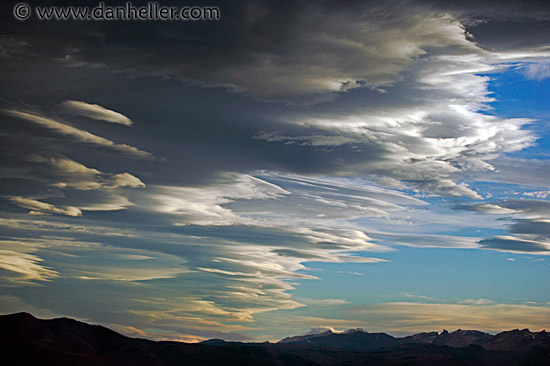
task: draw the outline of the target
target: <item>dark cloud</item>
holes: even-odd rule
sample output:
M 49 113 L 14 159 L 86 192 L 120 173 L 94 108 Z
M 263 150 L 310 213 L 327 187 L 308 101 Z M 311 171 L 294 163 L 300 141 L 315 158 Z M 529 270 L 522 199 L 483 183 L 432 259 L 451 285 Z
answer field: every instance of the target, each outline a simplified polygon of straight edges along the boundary
M 516 234 L 525 234 L 536 235 L 542 237 L 550 238 L 550 222 L 547 220 L 535 220 L 521 219 L 515 221 L 509 228 L 509 232 Z
M 548 222 L 550 215 L 550 202 L 546 201 L 525 199 L 526 200 L 508 200 L 500 202 L 479 204 L 475 205 L 458 205 L 453 208 L 460 210 L 480 212 L 480 213 L 499 214 L 508 218 L 512 223 L 507 226 L 509 236 L 498 236 L 481 240 L 477 243 L 486 248 L 506 251 L 523 252 L 531 252 L 544 253 L 550 251 L 550 226 Z
M 506 251 L 529 253 L 533 253 L 546 254 L 550 253 L 548 242 L 544 243 L 534 241 L 524 240 L 512 237 L 493 237 L 495 238 L 490 238 L 479 241 L 480 245 L 485 248 Z
M 547 218 L 550 217 L 550 201 L 534 200 L 527 199 L 525 200 L 513 200 L 505 201 L 501 204 L 502 206 L 510 209 L 515 210 L 527 216 L 543 217 Z

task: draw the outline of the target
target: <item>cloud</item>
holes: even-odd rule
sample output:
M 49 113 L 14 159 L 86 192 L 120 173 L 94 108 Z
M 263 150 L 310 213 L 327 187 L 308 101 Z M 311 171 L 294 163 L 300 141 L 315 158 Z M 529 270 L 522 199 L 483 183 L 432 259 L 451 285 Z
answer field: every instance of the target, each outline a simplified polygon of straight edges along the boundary
M 65 276 L 86 281 L 94 280 L 132 282 L 174 278 L 189 271 L 184 265 L 185 259 L 178 256 L 133 248 L 120 248 L 104 246 L 98 243 L 73 240 L 64 236 L 59 236 L 52 239 L 45 239 L 15 238 L 1 241 L 0 268 L 16 273 L 16 275 L 6 276 L 7 281 L 30 284 L 34 281 L 50 281 L 55 278 L 59 277 L 59 273 L 42 264 L 43 260 L 41 256 L 48 256 L 48 253 L 55 252 L 59 262 L 55 267 L 72 268 L 68 271 L 63 272 Z
M 89 151 L 98 145 L 111 147 L 144 156 L 149 154 L 128 145 L 121 145 L 37 113 L 30 113 L 3 109 L 5 114 L 35 122 L 39 128 L 7 120 L 2 149 L 6 156 L 2 163 L 4 168 L 2 185 L 5 197 L 18 206 L 30 209 L 30 214 L 59 214 L 71 216 L 81 216 L 83 210 L 92 211 L 109 211 L 123 209 L 133 204 L 119 191 L 125 188 L 144 188 L 145 184 L 138 178 L 128 172 L 114 173 L 103 172 L 96 167 L 106 166 L 112 170 L 113 166 L 98 155 L 97 150 Z M 93 168 L 67 157 L 68 152 L 94 164 Z M 54 134 L 45 136 L 42 127 L 55 130 Z M 93 146 L 89 146 L 81 142 L 91 142 Z M 67 134 L 76 138 L 67 140 Z
M 526 199 L 519 200 L 508 200 L 502 201 L 497 204 L 489 203 L 470 205 L 459 205 L 455 207 L 455 209 L 462 210 L 471 211 L 494 214 L 514 214 L 520 217 L 534 219 L 540 218 L 544 219 L 550 217 L 550 201 Z
M 517 234 L 523 234 L 535 236 L 543 238 L 545 237 L 550 239 L 550 218 L 544 219 L 517 219 L 513 221 L 515 222 L 508 227 L 510 233 Z
M 499 204 L 504 207 L 515 211 L 521 213 L 521 216 L 535 218 L 550 218 L 550 201 L 534 200 L 507 200 Z
M 7 281 L 17 284 L 29 284 L 33 281 L 50 281 L 54 278 L 58 277 L 58 272 L 47 267 L 41 265 L 42 259 L 37 256 L 31 254 L 8 250 L 0 249 L 0 269 L 11 272 L 15 274 L 15 276 L 8 276 L 1 282 Z
M 520 200 L 507 200 L 493 204 L 464 205 L 455 207 L 458 209 L 492 214 L 511 215 L 512 224 L 508 225 L 508 231 L 510 235 L 502 235 L 489 238 L 483 239 L 478 242 L 483 248 L 520 253 L 523 252 L 544 255 L 550 254 L 550 202 L 546 201 L 526 199 Z
M 90 190 L 113 189 L 124 187 L 135 188 L 142 188 L 146 186 L 140 179 L 128 173 L 111 174 L 103 173 L 96 169 L 86 167 L 86 166 L 73 160 L 61 155 L 51 156 L 45 158 L 37 155 L 33 155 L 30 160 L 34 162 L 45 163 L 55 168 L 56 172 L 55 179 L 59 180 L 52 185 L 62 188 L 70 187 L 81 190 Z
M 280 132 L 259 131 L 253 138 L 270 142 L 283 142 L 286 144 L 297 144 L 313 146 L 336 146 L 353 143 L 359 143 L 361 140 L 343 136 L 312 135 L 314 136 L 297 136 L 293 137 L 289 136 L 285 136 Z
M 322 299 L 300 298 L 300 301 L 308 305 L 321 306 L 332 306 L 336 307 L 344 305 L 348 305 L 352 303 L 344 299 L 334 299 L 326 298 Z
M 479 212 L 491 214 L 509 214 L 518 213 L 518 211 L 497 205 L 488 203 L 472 205 L 464 205 L 458 206 L 455 208 L 462 210 Z
M 133 124 L 132 120 L 122 114 L 105 108 L 99 105 L 95 104 L 90 104 L 85 102 L 72 100 L 68 100 L 61 103 L 62 109 L 66 112 L 71 114 L 80 115 L 93 119 L 99 120 L 130 126 Z
M 478 244 L 485 248 L 518 253 L 529 253 L 543 255 L 550 255 L 550 241 L 538 241 L 528 240 L 512 236 L 496 236 L 491 238 L 480 240 Z
M 365 306 L 350 305 L 346 307 L 345 315 L 338 318 L 326 318 L 311 316 L 292 316 L 287 319 L 288 326 L 305 328 L 315 324 L 322 324 L 328 327 L 341 328 L 351 328 L 362 327 L 370 332 L 383 331 L 398 336 L 424 332 L 440 331 L 444 329 L 451 331 L 459 329 L 474 329 L 494 333 L 514 329 L 521 329 L 528 328 L 532 331 L 540 331 L 544 329 L 550 310 L 545 304 L 526 304 L 498 303 L 481 299 L 469 299 L 461 303 L 445 302 L 388 302 Z
M 371 328 L 386 329 L 390 332 L 408 332 L 431 331 L 445 329 L 453 330 L 458 329 L 476 329 L 493 332 L 498 332 L 511 329 L 526 328 L 536 331 L 544 330 L 545 319 L 550 315 L 548 307 L 543 305 L 535 306 L 519 304 L 461 304 L 398 302 L 380 304 L 369 307 L 359 311 L 356 315 L 367 316 L 366 321 Z
M 141 188 L 145 187 L 145 184 L 138 178 L 134 176 L 129 173 L 120 173 L 115 175 L 114 176 L 113 183 L 108 187 L 113 188 L 128 187 L 135 188 Z
M 523 66 L 523 73 L 528 79 L 539 80 L 539 81 L 545 79 L 550 78 L 550 63 L 530 63 Z
M 367 229 L 366 232 L 370 235 L 377 239 L 382 240 L 384 244 L 393 245 L 398 245 L 422 248 L 445 248 L 468 249 L 474 249 L 479 248 L 477 241 L 480 238 L 450 235 L 425 234 L 403 233 L 384 232 L 371 229 Z
M 34 199 L 15 196 L 17 197 L 11 197 L 10 201 L 18 206 L 31 210 L 29 213 L 34 214 L 52 214 L 50 213 L 58 214 L 75 217 L 82 216 L 82 211 L 78 208 L 69 206 L 64 208 L 59 208 L 51 204 L 39 201 Z
M 84 211 L 115 211 L 122 210 L 134 205 L 132 202 L 131 202 L 124 196 L 113 194 L 106 194 L 102 196 L 93 195 L 89 197 L 93 197 L 88 201 L 81 199 L 82 203 L 80 203 L 78 207 Z
M 504 156 L 500 156 L 492 161 L 495 170 L 491 172 L 478 172 L 472 174 L 472 178 L 478 181 L 488 182 L 503 183 L 519 184 L 542 188 L 550 188 L 550 160 L 532 158 L 528 159 Z
M 109 148 L 134 156 L 144 158 L 150 158 L 153 156 L 149 153 L 125 144 L 117 144 L 110 140 L 90 133 L 60 122 L 52 118 L 46 117 L 41 115 L 28 112 L 11 109 L 2 109 L 3 113 L 8 115 L 34 123 L 63 135 L 71 136 L 78 141 L 94 144 L 100 146 Z
M 5 271 L 0 285 L 5 286 L 21 285 L 28 286 L 36 286 L 36 281 L 46 282 L 54 280 L 60 276 L 59 271 L 53 266 L 44 265 L 44 259 L 40 256 L 39 252 L 45 248 L 60 248 L 72 246 L 84 248 L 95 244 L 91 243 L 79 243 L 60 238 L 49 239 L 39 238 L 30 238 L 6 237 L 0 241 L 0 268 Z
M 158 203 L 154 209 L 160 212 L 175 214 L 182 218 L 181 225 L 222 225 L 251 224 L 255 221 L 250 218 L 237 215 L 230 209 L 224 206 L 236 200 L 259 200 L 274 199 L 290 193 L 275 185 L 248 175 L 230 175 L 227 183 L 218 183 L 217 185 L 197 188 L 183 187 L 160 187 L 160 192 L 153 197 Z
M 388 88 L 388 93 L 376 98 L 378 103 L 384 104 L 383 108 L 367 107 L 344 111 L 336 111 L 324 116 L 309 117 L 292 123 L 310 131 L 310 141 L 319 141 L 319 136 L 340 136 L 340 142 L 325 144 L 347 146 L 352 140 L 349 155 L 359 157 L 364 152 L 374 152 L 365 158 L 356 160 L 350 159 L 347 165 L 335 171 L 342 175 L 363 172 L 400 180 L 421 190 L 444 196 L 463 196 L 480 199 L 480 195 L 463 182 L 457 183 L 455 177 L 465 173 L 483 171 L 487 173 L 496 169 L 490 163 L 500 154 L 519 150 L 531 145 L 535 139 L 531 132 L 521 129 L 530 119 L 501 119 L 472 110 L 486 101 L 487 92 L 484 77 L 470 75 L 466 70 L 458 70 L 456 74 L 449 74 L 441 70 L 433 70 L 434 66 L 426 62 L 424 71 L 429 72 L 431 80 L 417 80 L 430 86 L 422 88 L 415 86 L 411 92 L 417 96 L 410 106 L 407 96 L 397 95 L 401 98 L 397 104 L 392 88 Z M 307 140 L 303 134 L 296 136 L 284 136 L 277 132 L 268 133 L 264 132 L 255 136 L 273 144 L 277 143 L 288 144 Z M 439 93 L 434 100 L 427 91 L 432 88 Z M 478 62 L 465 59 L 464 69 Z M 452 94 L 455 101 L 461 100 L 460 104 L 448 105 Z M 477 90 L 467 96 L 462 89 Z M 406 84 L 399 87 L 407 89 Z
M 175 163 L 159 171 L 191 181 L 202 183 L 223 172 L 236 171 L 251 174 L 257 169 L 330 176 L 376 175 L 402 182 L 417 189 L 444 196 L 482 198 L 462 176 L 473 172 L 498 173 L 493 161 L 500 155 L 531 146 L 535 140 L 534 133 L 524 128 L 531 120 L 523 118 L 500 118 L 488 115 L 488 105 L 493 99 L 486 87 L 491 78 L 482 74 L 505 70 L 512 61 L 537 56 L 537 49 L 513 55 L 490 51 L 467 35 L 466 28 L 475 23 L 475 12 L 468 8 L 446 4 L 395 2 L 388 6 L 354 3 L 348 8 L 335 7 L 329 3 L 315 4 L 306 1 L 294 6 L 282 6 L 267 1 L 258 16 L 246 3 L 235 7 L 239 21 L 218 22 L 209 31 L 228 35 L 223 49 L 209 47 L 214 40 L 206 34 L 194 34 L 193 41 L 187 39 L 182 52 L 171 52 L 175 43 L 185 42 L 177 36 L 180 25 L 159 29 L 154 42 L 129 36 L 107 37 L 96 45 L 87 41 L 70 51 L 71 57 L 87 63 L 98 62 L 106 66 L 93 74 L 114 77 L 125 85 L 129 78 L 140 80 L 131 82 L 148 88 L 141 75 L 153 75 L 169 78 L 176 76 L 189 83 L 189 94 L 205 93 L 198 86 L 221 86 L 253 96 L 254 101 L 233 95 L 235 110 L 241 110 L 239 118 L 220 116 L 201 107 L 173 107 L 187 94 L 154 99 L 148 118 L 156 118 L 160 110 L 170 112 L 153 126 L 140 126 L 144 135 L 157 136 Z M 286 109 L 268 107 L 256 99 L 298 104 Z M 228 96 L 222 89 L 208 88 L 212 101 Z M 499 8 L 493 5 L 474 7 L 488 17 Z M 184 114 L 186 135 L 180 137 L 177 125 Z M 534 11 L 522 9 L 523 16 L 540 18 Z M 178 159 L 187 154 L 201 155 L 200 162 L 195 159 Z M 316 108 L 303 107 L 302 103 L 317 103 Z M 209 98 L 195 97 L 199 106 Z M 139 101 L 131 96 L 124 96 L 137 106 Z M 97 25 L 104 35 L 113 31 Z M 519 15 L 507 12 L 507 16 L 518 19 Z M 172 142 L 175 136 L 187 141 Z M 286 32 L 272 32 L 273 26 Z M 110 52 L 99 52 L 107 46 Z M 65 57 L 67 49 L 59 50 Z M 99 37 L 92 32 L 88 37 Z
M 215 30 L 239 36 L 229 37 L 223 50 L 217 49 L 218 54 L 223 51 L 223 56 L 214 60 L 210 47 L 190 47 L 177 53 L 166 51 L 166 46 L 178 39 L 173 31 L 162 34 L 155 43 L 149 43 L 144 48 L 142 42 L 127 38 L 124 49 L 111 44 L 111 38 L 107 36 L 106 41 L 111 47 L 111 57 L 99 57 L 90 50 L 78 50 L 70 53 L 71 60 L 86 64 L 99 63 L 112 67 L 126 68 L 133 67 L 144 73 L 160 72 L 166 74 L 176 73 L 181 79 L 211 86 L 222 86 L 236 92 L 245 92 L 261 98 L 290 101 L 302 100 L 311 101 L 327 100 L 336 96 L 340 92 L 366 86 L 375 88 L 392 84 L 401 79 L 401 72 L 409 65 L 432 49 L 452 48 L 464 53 L 476 47 L 464 37 L 464 29 L 457 19 L 449 14 L 444 15 L 425 6 L 401 2 L 392 3 L 392 17 L 388 17 L 388 7 L 373 3 L 354 3 L 350 8 L 336 7 L 329 3 L 317 3 L 302 1 L 298 4 L 282 6 L 278 3 L 265 1 L 261 17 L 250 16 L 251 12 L 240 10 L 252 8 L 250 4 L 235 6 L 239 20 L 223 22 Z M 203 36 L 195 35 L 196 39 L 193 45 L 213 41 L 208 32 Z M 156 68 L 147 67 L 150 60 L 155 60 Z M 281 32 L 273 32 L 274 28 L 286 30 Z M 163 55 L 158 54 L 158 49 L 164 49 Z
M 535 191 L 533 192 L 523 192 L 524 197 L 525 196 L 537 198 L 541 199 L 545 199 L 550 197 L 550 191 Z

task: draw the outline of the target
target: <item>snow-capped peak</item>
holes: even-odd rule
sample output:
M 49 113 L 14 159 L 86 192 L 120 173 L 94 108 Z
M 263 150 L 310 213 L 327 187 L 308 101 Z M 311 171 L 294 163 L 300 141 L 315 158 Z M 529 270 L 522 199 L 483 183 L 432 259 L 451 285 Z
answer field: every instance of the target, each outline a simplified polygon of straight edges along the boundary
M 344 331 L 343 334 L 350 334 L 359 332 L 366 333 L 368 333 L 362 328 L 355 328 L 353 329 L 349 329 Z

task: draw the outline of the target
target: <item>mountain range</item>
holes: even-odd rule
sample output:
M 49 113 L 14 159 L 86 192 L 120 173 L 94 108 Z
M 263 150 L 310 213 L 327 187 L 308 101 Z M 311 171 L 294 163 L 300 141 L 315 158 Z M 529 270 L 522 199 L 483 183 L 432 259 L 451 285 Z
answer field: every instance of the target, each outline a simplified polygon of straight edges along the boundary
M 155 341 L 127 337 L 102 326 L 89 324 L 67 318 L 39 320 L 26 312 L 0 316 L 0 365 L 114 365 L 121 366 L 156 365 L 160 366 L 177 365 L 327 365 L 351 366 L 358 365 L 487 365 L 511 366 L 516 365 L 550 365 L 550 334 L 544 331 L 532 332 L 526 329 L 506 331 L 494 335 L 474 330 L 463 330 L 421 333 L 399 338 L 383 333 L 370 333 L 362 329 L 353 329 L 343 332 L 325 331 L 319 333 L 288 337 L 276 343 L 257 343 L 229 342 L 213 339 L 198 343 Z

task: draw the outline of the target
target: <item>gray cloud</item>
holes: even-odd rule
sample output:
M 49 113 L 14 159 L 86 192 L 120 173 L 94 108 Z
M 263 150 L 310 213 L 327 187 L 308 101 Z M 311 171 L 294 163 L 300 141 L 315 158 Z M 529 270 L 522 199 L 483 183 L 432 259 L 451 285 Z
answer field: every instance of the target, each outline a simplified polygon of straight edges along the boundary
M 517 214 L 523 217 L 534 218 L 546 218 L 550 217 L 550 202 L 548 201 L 527 199 L 522 199 L 520 200 L 507 200 L 490 204 L 489 203 L 470 205 L 465 205 L 457 206 L 457 209 L 499 214 Z
M 523 253 L 533 253 L 549 255 L 550 253 L 550 242 L 543 242 L 527 240 L 523 240 L 519 238 L 507 236 L 497 236 L 495 237 L 481 240 L 479 243 L 482 247 L 499 250 Z
M 549 223 L 550 217 L 550 202 L 538 200 L 525 200 L 508 200 L 491 204 L 464 205 L 455 207 L 460 210 L 466 210 L 492 214 L 498 214 L 509 217 L 512 222 L 508 227 L 508 232 L 512 235 L 498 236 L 481 240 L 478 243 L 484 248 L 516 252 L 522 252 L 542 254 L 547 254 L 550 250 L 550 227 Z
M 157 77 L 178 78 L 196 85 L 216 87 L 221 86 L 262 99 L 310 103 L 337 98 L 331 102 L 321 103 L 314 109 L 295 106 L 287 112 L 274 112 L 263 103 L 234 98 L 245 110 L 257 113 L 257 120 L 241 122 L 198 109 L 192 115 L 186 105 L 167 113 L 161 106 L 170 105 L 169 96 L 148 103 L 149 109 L 159 106 L 158 112 L 149 111 L 149 118 L 155 118 L 154 129 L 140 130 L 140 134 L 160 136 L 159 148 L 174 156 L 201 154 L 201 162 L 176 159 L 157 168 L 161 176 L 183 164 L 177 177 L 203 182 L 224 171 L 252 172 L 257 169 L 331 175 L 376 174 L 407 182 L 411 186 L 440 195 L 482 198 L 459 177 L 468 172 L 494 172 L 493 159 L 504 153 L 516 151 L 532 144 L 535 136 L 521 127 L 531 122 L 527 119 L 500 119 L 481 112 L 491 100 L 486 87 L 488 77 L 476 75 L 504 69 L 503 61 L 525 60 L 527 54 L 536 57 L 535 50 L 514 55 L 487 51 L 465 34 L 465 24 L 474 25 L 473 13 L 485 17 L 498 11 L 497 5 L 475 6 L 476 11 L 453 4 L 394 2 L 390 6 L 350 2 L 347 7 L 335 7 L 329 2 L 318 4 L 307 2 L 283 6 L 265 1 L 261 6 L 238 4 L 231 7 L 231 16 L 207 28 L 204 34 L 193 28 L 185 40 L 177 37 L 179 25 L 163 25 L 150 37 L 138 39 L 130 35 L 131 28 L 143 26 L 135 23 L 127 29 L 98 25 L 96 31 L 82 30 L 88 37 L 101 38 L 104 42 L 80 44 L 79 36 L 69 37 L 67 42 L 76 46 L 64 49 L 52 48 L 56 60 L 66 60 L 67 54 L 73 62 L 69 71 L 63 62 L 58 61 L 58 68 L 85 78 L 90 72 L 101 78 L 117 76 L 125 84 L 131 78 Z M 217 55 L 213 58 L 209 31 L 227 34 L 225 47 L 216 48 Z M 22 47 L 35 49 L 32 40 L 12 40 L 6 46 L 16 58 Z M 532 6 L 508 12 L 509 17 L 538 17 Z M 174 131 L 182 131 L 178 125 L 185 125 L 182 141 L 171 143 Z M 138 101 L 100 102 L 106 105 L 139 105 Z M 187 45 L 179 52 L 171 52 L 172 46 L 183 42 Z M 136 82 L 135 88 L 149 88 L 149 83 Z M 181 98 L 188 100 L 188 94 L 172 99 L 173 105 Z M 134 116 L 143 115 L 142 111 L 130 112 Z M 159 112 L 166 118 L 157 122 Z M 286 30 L 272 33 L 273 28 Z M 303 158 L 296 162 L 296 153 Z M 110 52 L 100 52 L 106 46 Z
M 532 220 L 526 219 L 519 219 L 514 222 L 509 228 L 509 232 L 516 234 L 525 234 L 536 235 L 542 237 L 550 238 L 550 219 L 542 219 L 538 220 L 536 219 Z

